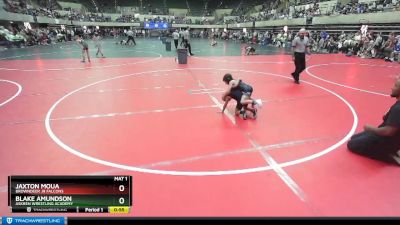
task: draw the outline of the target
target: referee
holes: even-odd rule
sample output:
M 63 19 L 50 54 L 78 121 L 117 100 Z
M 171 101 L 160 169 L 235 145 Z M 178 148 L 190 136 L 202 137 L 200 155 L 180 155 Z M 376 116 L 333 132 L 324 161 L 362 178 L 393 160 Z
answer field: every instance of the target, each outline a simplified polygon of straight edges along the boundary
M 300 73 L 306 68 L 305 53 L 310 54 L 309 44 L 309 40 L 308 37 L 304 37 L 307 32 L 303 27 L 299 32 L 297 36 L 293 39 L 292 44 L 293 56 L 293 60 L 295 64 L 295 71 L 291 74 L 294 79 L 295 84 L 296 83 L 297 84 L 301 83 L 299 81 Z
M 134 39 L 134 33 L 132 29 L 129 29 L 126 34 L 127 34 L 128 38 L 126 44 L 126 45 L 130 45 L 129 44 L 131 40 L 136 47 L 136 43 Z
M 184 41 L 184 45 L 186 49 L 187 48 L 189 52 L 188 54 L 191 56 L 195 55 L 191 52 L 190 36 L 190 29 L 191 28 L 187 27 L 183 34 Z

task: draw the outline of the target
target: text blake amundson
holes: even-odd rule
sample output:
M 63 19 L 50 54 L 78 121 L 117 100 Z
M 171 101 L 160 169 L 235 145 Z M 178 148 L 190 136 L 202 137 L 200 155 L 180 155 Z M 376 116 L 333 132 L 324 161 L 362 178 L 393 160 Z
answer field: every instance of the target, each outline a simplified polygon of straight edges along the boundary
M 28 201 L 32 202 L 34 201 L 38 201 L 55 202 L 72 202 L 72 196 L 15 196 L 15 201 L 25 202 Z

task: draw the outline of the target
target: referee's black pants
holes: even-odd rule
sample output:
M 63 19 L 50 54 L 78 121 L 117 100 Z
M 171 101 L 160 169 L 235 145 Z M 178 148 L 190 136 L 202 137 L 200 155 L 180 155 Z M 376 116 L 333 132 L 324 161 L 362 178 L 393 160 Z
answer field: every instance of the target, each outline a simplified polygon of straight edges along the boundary
M 179 40 L 178 39 L 174 39 L 175 48 L 177 49 Z
M 190 42 L 186 39 L 184 39 L 184 44 L 185 48 L 187 48 L 189 52 L 190 55 L 193 55 L 191 51 L 191 47 Z
M 297 81 L 299 81 L 300 73 L 306 68 L 305 53 L 300 53 L 296 52 L 294 53 L 295 61 L 294 59 L 295 67 L 296 67 L 294 72 L 293 73 L 294 79 Z
M 134 45 L 136 45 L 136 43 L 133 36 L 128 36 L 128 39 L 126 43 L 128 45 L 132 39 Z

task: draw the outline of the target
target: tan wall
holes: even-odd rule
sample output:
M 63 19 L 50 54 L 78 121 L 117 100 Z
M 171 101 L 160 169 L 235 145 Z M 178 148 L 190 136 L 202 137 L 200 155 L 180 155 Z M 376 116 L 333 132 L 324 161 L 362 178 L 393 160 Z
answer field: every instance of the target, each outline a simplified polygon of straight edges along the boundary
M 253 8 L 257 11 L 260 11 L 262 9 L 262 5 L 258 5 Z
M 386 12 L 363 14 L 340 15 L 336 16 L 313 17 L 313 25 L 330 24 L 349 24 L 388 23 L 400 23 L 400 11 L 395 11 L 391 12 Z M 305 25 L 307 21 L 303 18 L 298 18 L 296 19 L 289 19 L 265 21 L 259 21 L 255 22 L 255 26 L 260 27 L 294 25 Z M 12 21 L 29 22 L 34 23 L 32 16 L 1 11 L 0 16 L 0 20 Z M 140 26 L 140 23 L 128 23 L 106 22 L 83 22 L 73 21 L 73 24 L 78 25 L 95 26 L 93 25 L 106 26 Z M 253 25 L 251 21 L 247 23 L 223 25 L 189 25 L 190 27 L 197 28 L 222 28 L 226 27 L 231 28 L 245 27 L 249 28 Z M 70 21 L 64 20 L 60 20 L 44 17 L 37 17 L 39 23 L 60 24 L 70 24 Z M 173 24 L 172 27 L 184 27 L 189 26 L 186 24 Z M 113 17 L 120 16 L 117 14 L 109 14 Z M 195 18 L 202 18 L 200 17 L 192 17 Z
M 82 4 L 69 2 L 60 2 L 59 0 L 59 3 L 63 9 L 65 8 L 80 9 L 78 10 L 82 9 L 83 5 L 82 7 Z
M 23 22 L 27 22 L 34 23 L 33 17 L 28 15 L 19 14 L 6 12 L 1 12 L 0 15 L 0 20 L 7 20 Z M 107 22 L 85 22 L 73 21 L 74 26 L 75 25 L 88 26 L 132 26 L 139 27 L 141 23 L 129 23 Z M 54 19 L 46 17 L 37 17 L 38 24 L 39 23 L 56 24 L 60 24 L 69 25 L 72 23 L 70 21 L 61 19 Z
M 245 28 L 245 27 L 247 28 L 252 27 L 252 22 L 247 22 L 247 23 L 231 24 L 228 25 L 228 28 Z
M 217 9 L 215 12 L 215 16 L 218 18 L 222 18 L 225 14 L 230 15 L 233 9 Z
M 208 29 L 215 28 L 222 28 L 222 29 L 226 27 L 226 25 L 196 25 L 180 24 L 172 24 L 172 27 L 178 28 L 185 27 L 189 26 L 189 27 L 194 29 L 195 28 L 210 28 Z
M 256 27 L 260 27 L 275 26 L 279 26 L 302 25 L 306 25 L 306 19 L 304 18 L 298 18 L 294 19 L 285 19 L 279 20 L 261 21 L 257 21 L 255 24 Z
M 295 19 L 286 19 L 280 20 L 260 21 L 256 21 L 255 23 L 255 27 L 266 27 L 275 26 L 279 26 L 302 25 L 306 25 L 306 21 L 305 18 L 299 18 Z M 246 27 L 248 28 L 253 26 L 252 22 L 246 22 L 248 23 L 233 24 L 229 24 L 228 27 L 231 28 L 236 28 L 240 27 L 242 28 Z
M 313 20 L 313 24 L 353 24 L 357 23 L 361 24 L 376 23 L 399 23 L 400 21 L 400 11 L 395 11 L 391 12 L 384 12 L 374 13 L 358 14 L 342 15 L 332 16 L 314 17 Z
M 172 14 L 176 16 L 184 16 L 189 12 L 187 11 L 189 10 L 185 9 L 169 8 L 169 14 Z

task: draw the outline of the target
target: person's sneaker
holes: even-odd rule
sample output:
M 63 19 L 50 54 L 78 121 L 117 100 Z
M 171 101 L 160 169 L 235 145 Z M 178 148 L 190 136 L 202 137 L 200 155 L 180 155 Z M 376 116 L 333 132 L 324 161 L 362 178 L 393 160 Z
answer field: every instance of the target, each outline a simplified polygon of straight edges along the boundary
M 245 111 L 246 110 L 242 110 L 241 109 L 240 114 L 245 121 L 247 119 L 247 115 Z
M 254 110 L 253 113 L 253 118 L 256 119 L 257 117 L 257 108 L 252 109 Z
M 80 61 L 83 63 L 85 63 L 85 60 Z
M 300 84 L 299 80 L 295 80 L 294 83 L 299 84 Z
M 291 77 L 292 76 L 294 80 L 296 80 L 295 75 L 294 73 L 291 73 Z
M 397 164 L 398 165 L 400 166 L 400 157 L 396 156 L 392 156 L 394 160 Z
M 261 108 L 263 104 L 261 99 L 256 99 L 255 102 L 258 107 Z

